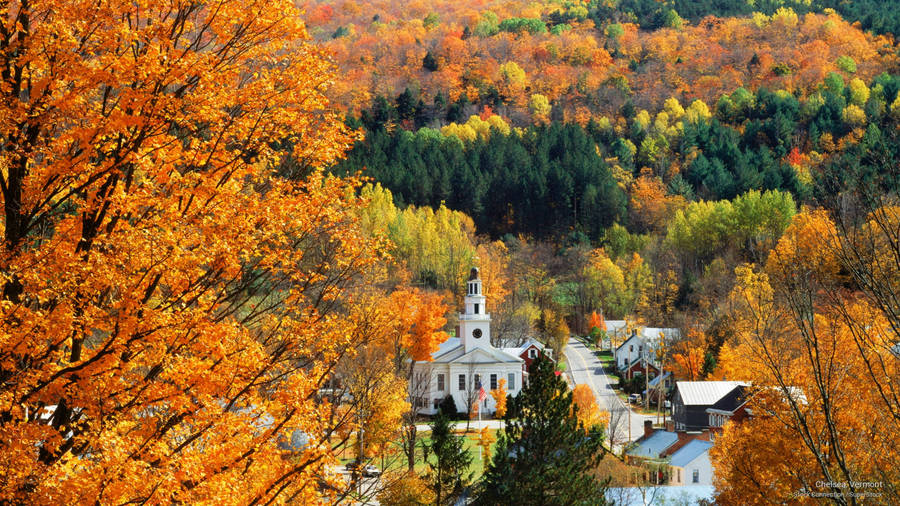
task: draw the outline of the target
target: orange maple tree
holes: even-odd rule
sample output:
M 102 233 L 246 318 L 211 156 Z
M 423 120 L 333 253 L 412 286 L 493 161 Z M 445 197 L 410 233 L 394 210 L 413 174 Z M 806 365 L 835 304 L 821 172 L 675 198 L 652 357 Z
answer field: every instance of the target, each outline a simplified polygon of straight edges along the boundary
M 353 210 L 361 205 L 352 190 L 356 182 L 328 177 L 316 169 L 341 154 L 355 137 L 331 111 L 323 92 L 332 78 L 331 65 L 304 41 L 306 32 L 294 3 L 288 0 L 187 2 L 105 2 L 39 0 L 6 2 L 0 26 L 0 107 L 2 222 L 0 325 L 0 500 L 42 503 L 215 502 L 240 504 L 325 501 L 342 482 L 331 469 L 329 403 L 318 401 L 320 389 L 341 355 L 356 345 L 343 314 L 355 302 L 350 288 L 359 284 L 378 257 L 374 241 L 359 232 Z
M 498 388 L 490 391 L 490 395 L 495 399 L 495 416 L 502 419 L 505 415 L 507 410 L 507 398 L 506 379 L 500 378 L 498 384 Z

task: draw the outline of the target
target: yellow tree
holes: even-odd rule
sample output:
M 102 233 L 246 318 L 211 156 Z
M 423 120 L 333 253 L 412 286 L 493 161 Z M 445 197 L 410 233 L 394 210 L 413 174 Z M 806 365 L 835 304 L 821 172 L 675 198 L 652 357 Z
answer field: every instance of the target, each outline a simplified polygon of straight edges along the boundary
M 356 346 L 342 310 L 355 304 L 350 288 L 362 284 L 377 257 L 373 242 L 358 230 L 353 182 L 328 177 L 315 168 L 332 162 L 353 140 L 322 94 L 332 77 L 330 65 L 307 42 L 300 12 L 292 1 L 108 2 L 37 0 L 4 2 L 0 31 L 0 118 L 0 189 L 4 211 L 0 265 L 0 422 L 4 436 L 0 442 L 0 500 L 39 503 L 218 502 L 242 504 L 265 502 L 325 503 L 341 480 L 331 469 L 329 402 L 319 399 L 321 389 L 341 355 Z
M 572 392 L 573 406 L 577 408 L 577 419 L 586 427 L 591 427 L 599 424 L 603 421 L 600 410 L 596 402 L 596 398 L 593 392 L 587 384 L 577 384 Z
M 738 280 L 731 298 L 736 310 L 737 350 L 744 359 L 744 373 L 754 384 L 750 407 L 755 416 L 739 429 L 727 430 L 713 458 L 720 480 L 716 490 L 722 503 L 741 496 L 744 501 L 796 500 L 795 493 L 802 488 L 814 492 L 833 492 L 820 483 L 847 483 L 839 502 L 850 504 L 869 502 L 889 504 L 897 502 L 900 470 L 889 455 L 900 437 L 894 381 L 900 377 L 894 349 L 896 337 L 886 299 L 879 292 L 895 280 L 896 255 L 890 246 L 897 214 L 890 208 L 876 209 L 863 224 L 839 228 L 825 211 L 807 211 L 796 216 L 771 254 L 762 273 L 744 265 L 736 270 Z M 861 498 L 853 494 L 865 491 L 858 482 L 878 480 L 880 496 Z M 777 427 L 779 441 L 762 442 L 752 435 Z M 879 285 L 866 284 L 877 278 Z
M 675 378 L 692 381 L 701 379 L 706 351 L 706 340 L 703 333 L 695 329 L 690 329 L 686 338 L 672 346 L 672 358 L 674 363 L 672 369 L 673 374 Z
M 498 388 L 493 390 L 490 392 L 495 401 L 495 417 L 502 418 L 505 416 L 507 408 L 507 400 L 506 379 L 501 377 L 498 382 Z
M 488 427 L 483 427 L 480 433 L 478 443 L 479 446 L 482 450 L 482 461 L 488 461 L 491 456 L 491 446 L 496 440 L 496 436 L 492 433 Z
M 427 482 L 416 474 L 408 471 L 404 471 L 398 476 L 388 476 L 385 480 L 386 484 L 382 490 L 378 493 L 378 499 L 380 503 L 393 506 L 427 506 L 435 503 L 436 495 Z
M 445 316 L 448 310 L 441 296 L 416 289 L 401 289 L 392 293 L 385 312 L 394 322 L 393 328 L 386 340 L 389 345 L 394 362 L 394 372 L 407 380 L 410 403 L 410 410 L 404 414 L 401 434 L 403 450 L 407 458 L 407 466 L 410 471 L 414 469 L 417 437 L 416 420 L 417 412 L 415 408 L 425 402 L 429 389 L 430 374 L 427 368 L 415 369 L 415 362 L 431 362 L 432 355 L 449 336 L 441 329 L 446 323 Z

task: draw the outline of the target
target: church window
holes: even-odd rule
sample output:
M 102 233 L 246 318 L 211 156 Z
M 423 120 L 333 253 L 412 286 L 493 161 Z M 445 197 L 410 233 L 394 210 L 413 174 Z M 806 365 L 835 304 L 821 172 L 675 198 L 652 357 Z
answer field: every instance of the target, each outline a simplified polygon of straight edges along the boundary
M 474 386 L 475 390 L 477 390 L 481 388 L 481 381 L 480 374 L 475 374 L 474 377 Z
M 474 312 L 475 314 L 479 314 L 479 308 L 480 304 L 479 303 L 475 303 L 474 306 Z
M 444 391 L 444 375 L 442 374 L 437 374 L 437 390 L 440 391 Z
M 515 380 L 516 376 L 515 373 L 508 373 L 508 388 L 510 391 L 515 390 Z
M 464 374 L 460 374 L 458 377 L 458 389 L 462 391 L 466 390 L 466 379 Z
M 497 374 L 491 374 L 490 377 L 490 386 L 491 390 L 496 390 L 497 388 Z

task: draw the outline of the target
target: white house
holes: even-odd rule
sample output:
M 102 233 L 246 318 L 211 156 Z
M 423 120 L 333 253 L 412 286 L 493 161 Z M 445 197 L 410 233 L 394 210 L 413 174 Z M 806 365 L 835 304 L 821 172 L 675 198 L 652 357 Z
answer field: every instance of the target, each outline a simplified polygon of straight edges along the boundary
M 656 360 L 656 350 L 659 345 L 661 337 L 665 343 L 670 343 L 680 336 L 680 331 L 675 328 L 654 328 L 647 327 L 634 330 L 631 336 L 615 349 L 614 353 L 616 365 L 619 370 L 624 370 L 636 362 L 642 359 L 647 360 L 650 364 L 655 364 Z
M 713 479 L 713 472 L 709 456 L 709 449 L 714 445 L 710 441 L 694 439 L 672 454 L 670 461 L 670 485 L 712 485 Z
M 410 400 L 421 414 L 436 414 L 438 406 L 446 396 L 451 395 L 459 412 L 469 412 L 468 408 L 479 398 L 479 391 L 483 387 L 486 392 L 497 388 L 501 378 L 507 381 L 506 388 L 508 393 L 514 396 L 521 390 L 525 367 L 524 359 L 492 346 L 490 336 L 490 315 L 486 310 L 486 298 L 482 291 L 482 285 L 477 268 L 473 268 L 467 283 L 467 291 L 464 300 L 464 312 L 459 315 L 459 337 L 451 338 L 444 342 L 438 351 L 432 354 L 432 361 L 416 362 L 412 379 L 409 386 Z M 480 404 L 481 413 L 492 413 L 495 409 L 495 401 L 490 394 Z

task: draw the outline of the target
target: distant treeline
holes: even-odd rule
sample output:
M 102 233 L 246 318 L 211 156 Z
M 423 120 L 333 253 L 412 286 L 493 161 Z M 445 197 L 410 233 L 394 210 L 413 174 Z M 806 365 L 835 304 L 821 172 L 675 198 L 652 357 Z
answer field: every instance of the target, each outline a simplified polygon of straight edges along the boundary
M 622 0 L 618 2 L 595 1 L 590 3 L 589 14 L 598 26 L 611 22 L 629 21 L 638 23 L 643 29 L 655 29 L 668 26 L 674 26 L 682 18 L 695 22 L 707 16 L 725 17 L 750 15 L 755 12 L 771 15 L 780 8 L 789 8 L 801 15 L 811 12 L 820 13 L 831 8 L 849 22 L 859 22 L 862 28 L 880 34 L 900 32 L 900 4 L 895 0 L 758 0 L 754 1 L 740 0 L 670 0 L 662 2 L 655 0 Z M 563 15 L 558 21 L 562 23 L 567 22 Z

